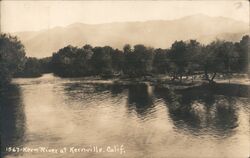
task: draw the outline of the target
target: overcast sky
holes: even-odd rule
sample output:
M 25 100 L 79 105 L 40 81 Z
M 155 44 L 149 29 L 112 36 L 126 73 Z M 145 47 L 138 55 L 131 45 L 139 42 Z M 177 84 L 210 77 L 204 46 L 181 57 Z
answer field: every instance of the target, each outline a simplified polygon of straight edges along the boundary
M 29 31 L 47 29 L 58 26 L 66 26 L 73 23 L 78 22 L 90 24 L 105 23 L 113 22 L 132 21 L 161 20 L 169 20 L 200 13 L 212 16 L 222 16 L 231 18 L 249 23 L 249 2 L 247 1 L 1 1 L 1 32 L 8 32 Z

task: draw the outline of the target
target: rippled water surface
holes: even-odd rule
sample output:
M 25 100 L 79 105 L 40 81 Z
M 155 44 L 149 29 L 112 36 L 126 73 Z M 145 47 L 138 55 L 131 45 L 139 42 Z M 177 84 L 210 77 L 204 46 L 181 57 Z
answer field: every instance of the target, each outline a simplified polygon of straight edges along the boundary
M 6 90 L 0 102 L 2 109 L 2 153 L 5 158 L 43 158 L 47 157 L 52 158 L 62 157 L 71 158 L 96 157 L 118 157 L 141 158 L 148 157 L 187 158 L 200 157 L 219 158 L 223 157 L 228 158 L 246 158 L 250 156 L 249 152 L 250 146 L 249 98 L 240 96 L 234 96 L 221 93 L 217 94 L 208 90 L 194 88 L 189 90 L 182 90 L 174 91 L 145 84 L 121 85 L 111 84 L 111 81 L 101 81 L 95 82 L 88 79 L 63 79 L 49 75 L 44 75 L 43 77 L 31 79 L 14 79 L 12 86 Z M 32 148 L 45 147 L 58 149 L 62 148 L 79 147 L 79 148 L 97 146 L 106 150 L 109 145 L 112 148 L 117 147 L 121 147 L 122 144 L 126 153 L 114 152 L 104 152 L 98 153 L 92 152 L 76 153 L 74 154 L 69 152 L 61 154 L 50 153 L 20 152 L 16 153 L 10 152 L 5 152 L 6 147 L 28 147 Z

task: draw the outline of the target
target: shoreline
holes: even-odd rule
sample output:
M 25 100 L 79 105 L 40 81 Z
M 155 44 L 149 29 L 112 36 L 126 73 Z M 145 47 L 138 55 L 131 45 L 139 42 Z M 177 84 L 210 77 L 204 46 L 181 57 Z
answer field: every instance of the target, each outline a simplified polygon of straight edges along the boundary
M 80 81 L 83 83 L 90 84 L 116 84 L 123 85 L 142 84 L 146 84 L 154 86 L 162 86 L 162 87 L 178 89 L 180 88 L 183 89 L 187 88 L 200 86 L 204 84 L 208 84 L 210 83 L 206 80 L 202 79 L 201 75 L 199 75 L 199 77 L 195 76 L 194 79 L 189 78 L 185 78 L 180 82 L 179 80 L 173 81 L 171 79 L 168 75 L 161 75 L 149 76 L 135 77 L 133 78 L 122 76 L 110 78 L 104 78 L 100 76 L 96 76 L 76 77 L 61 77 L 56 75 L 52 73 L 45 73 L 47 74 L 42 74 L 42 76 L 36 77 L 17 77 L 12 79 L 29 79 L 50 78 L 51 76 L 63 79 L 66 79 Z M 228 78 L 224 77 L 215 78 L 214 81 L 215 84 L 234 84 L 241 85 L 250 86 L 250 79 L 247 74 L 237 74 L 232 77 Z

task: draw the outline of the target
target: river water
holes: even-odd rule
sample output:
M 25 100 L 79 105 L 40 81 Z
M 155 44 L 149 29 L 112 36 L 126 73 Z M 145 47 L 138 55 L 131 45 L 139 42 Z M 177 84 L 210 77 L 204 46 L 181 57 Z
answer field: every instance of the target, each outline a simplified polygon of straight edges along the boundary
M 148 157 L 157 158 L 163 157 L 170 158 L 246 158 L 250 156 L 250 115 L 249 98 L 240 96 L 229 96 L 225 94 L 217 94 L 206 89 L 201 91 L 196 89 L 192 89 L 188 91 L 175 91 L 152 86 L 145 84 L 120 85 L 112 84 L 108 81 L 100 81 L 96 82 L 86 78 L 71 79 L 55 77 L 49 73 L 39 78 L 27 79 L 18 78 L 13 80 L 13 85 L 8 88 L 4 93 L 0 102 L 1 106 L 2 132 L 1 140 L 2 144 L 2 156 L 5 158 L 57 158 L 61 157 L 70 158 L 77 158 L 90 157 L 97 158 L 113 157 L 146 158 Z M 79 148 L 87 150 L 74 150 Z

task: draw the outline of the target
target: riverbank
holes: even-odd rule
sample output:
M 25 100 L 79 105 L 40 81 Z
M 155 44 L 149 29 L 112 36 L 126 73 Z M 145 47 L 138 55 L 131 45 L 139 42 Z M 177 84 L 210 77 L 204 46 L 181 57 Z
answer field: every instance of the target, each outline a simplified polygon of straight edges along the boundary
M 120 78 L 114 79 L 114 83 L 123 84 L 124 84 L 145 83 L 156 86 L 156 85 L 159 86 L 167 88 L 176 89 L 182 89 L 194 87 L 198 87 L 198 86 L 210 84 L 209 81 L 205 80 L 204 79 L 202 75 L 198 75 L 190 77 L 183 78 L 182 81 L 177 80 L 173 81 L 172 78 L 167 75 L 156 75 L 154 76 L 148 76 L 133 78 Z M 250 79 L 247 74 L 232 74 L 232 76 L 230 77 L 226 77 L 222 75 L 218 75 L 218 77 L 214 79 L 214 84 L 228 84 L 237 85 L 250 86 Z
M 195 75 L 197 76 L 183 78 L 181 82 L 178 80 L 173 81 L 168 75 L 163 75 L 145 76 L 132 78 L 123 76 L 119 76 L 110 78 L 104 78 L 100 76 L 79 77 L 75 78 L 68 78 L 55 76 L 52 72 L 48 74 L 44 74 L 40 77 L 38 78 L 49 78 L 53 76 L 54 77 L 69 80 L 80 81 L 78 82 L 89 84 L 113 84 L 122 85 L 127 86 L 125 85 L 141 84 L 145 84 L 155 86 L 172 89 L 183 89 L 195 87 L 198 87 L 202 85 L 206 85 L 210 83 L 208 81 L 203 79 L 202 75 Z M 214 79 L 214 83 L 219 84 L 228 84 L 248 86 L 250 85 L 250 79 L 249 79 L 247 74 L 233 74 L 230 78 L 220 75 L 218 75 L 218 77 Z

